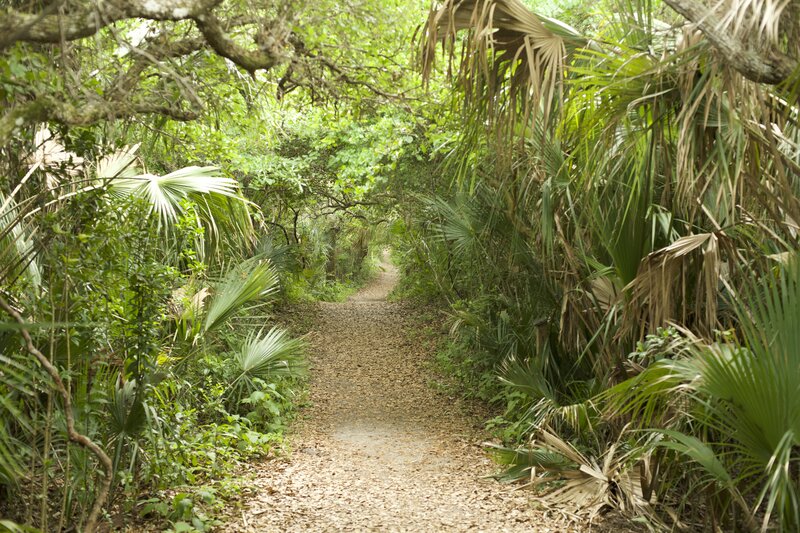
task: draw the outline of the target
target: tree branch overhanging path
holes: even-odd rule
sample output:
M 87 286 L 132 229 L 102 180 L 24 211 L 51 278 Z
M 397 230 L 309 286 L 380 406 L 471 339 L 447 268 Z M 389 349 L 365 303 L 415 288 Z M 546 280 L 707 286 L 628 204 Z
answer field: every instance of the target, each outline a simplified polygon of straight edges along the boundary
M 140 53 L 137 63 L 106 96 L 75 104 L 47 94 L 37 95 L 26 104 L 15 107 L 0 118 L 0 142 L 6 142 L 25 124 L 50 121 L 67 125 L 84 126 L 104 120 L 112 120 L 140 114 L 162 115 L 176 121 L 190 121 L 199 118 L 201 102 L 194 98 L 195 109 L 189 109 L 165 96 L 157 95 L 139 100 L 131 98 L 131 92 L 138 85 L 138 76 L 148 65 L 164 59 L 184 57 L 206 48 L 237 65 L 253 76 L 258 71 L 269 70 L 287 59 L 288 33 L 280 19 L 273 26 L 260 28 L 251 47 L 240 44 L 227 32 L 226 27 L 242 25 L 242 21 L 224 21 L 216 13 L 225 0 L 113 0 L 105 2 L 91 0 L 67 11 L 63 1 L 53 3 L 39 12 L 32 13 L 8 9 L 0 12 L 0 52 L 19 42 L 57 45 L 90 37 L 118 22 L 130 20 L 179 23 L 191 22 L 200 36 L 186 39 L 155 38 L 146 43 L 146 53 Z M 251 24 L 259 21 L 247 20 Z M 119 91 L 120 87 L 129 91 Z
M 274 17 L 254 13 L 232 14 L 233 3 L 224 0 L 82 0 L 75 3 L 57 0 L 38 11 L 31 12 L 8 8 L 0 11 L 0 53 L 17 44 L 50 45 L 69 54 L 69 44 L 93 37 L 104 31 L 110 31 L 130 53 L 133 65 L 122 66 L 123 72 L 104 89 L 95 93 L 64 90 L 39 94 L 33 91 L 27 101 L 14 107 L 0 118 L 0 143 L 8 142 L 25 125 L 40 122 L 52 122 L 70 126 L 84 126 L 139 115 L 154 115 L 181 122 L 194 121 L 202 115 L 206 106 L 187 81 L 170 68 L 171 63 L 189 63 L 192 56 L 207 51 L 226 60 L 255 79 L 256 73 L 268 71 L 281 65 L 290 65 L 278 88 L 278 96 L 304 83 L 291 77 L 298 70 L 314 84 L 328 91 L 336 83 L 361 87 L 383 99 L 404 100 L 406 95 L 388 92 L 367 80 L 349 74 L 353 67 L 339 64 L 317 51 L 309 49 L 292 29 L 292 3 L 276 4 Z M 122 22 L 158 24 L 158 28 L 137 44 L 129 46 L 118 28 Z M 152 83 L 144 89 L 148 75 L 167 79 L 178 85 L 180 97 L 166 90 L 153 91 Z M 336 79 L 331 81 L 313 73 L 316 64 Z M 289 90 L 285 86 L 290 78 L 293 82 Z
M 226 34 L 214 10 L 222 4 L 223 0 L 114 0 L 106 2 L 93 2 L 73 13 L 62 14 L 45 12 L 33 14 L 8 10 L 0 20 L 0 51 L 18 41 L 55 44 L 85 38 L 93 35 L 103 28 L 121 20 L 134 19 L 158 21 L 192 21 L 200 31 L 208 45 L 221 56 L 227 58 L 251 73 L 271 68 L 278 63 L 280 55 L 276 50 L 267 47 L 251 48 L 242 47 Z

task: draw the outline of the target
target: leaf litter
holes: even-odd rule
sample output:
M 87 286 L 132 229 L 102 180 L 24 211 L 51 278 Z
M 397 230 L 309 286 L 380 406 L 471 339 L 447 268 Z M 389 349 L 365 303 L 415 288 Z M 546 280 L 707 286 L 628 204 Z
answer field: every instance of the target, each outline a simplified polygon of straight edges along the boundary
M 480 446 L 487 436 L 478 429 L 479 424 L 458 401 L 430 387 L 432 353 L 414 329 L 413 311 L 407 304 L 386 301 L 398 277 L 394 267 L 384 264 L 380 276 L 344 303 L 317 303 L 313 331 L 309 334 L 311 374 L 310 403 L 291 432 L 290 440 L 293 451 L 289 457 L 270 460 L 258 465 L 240 517 L 223 527 L 227 531 L 267 532 L 334 531 L 396 531 L 555 532 L 619 530 L 610 523 L 592 527 L 569 514 L 539 506 L 531 494 L 500 483 L 489 477 L 497 471 Z

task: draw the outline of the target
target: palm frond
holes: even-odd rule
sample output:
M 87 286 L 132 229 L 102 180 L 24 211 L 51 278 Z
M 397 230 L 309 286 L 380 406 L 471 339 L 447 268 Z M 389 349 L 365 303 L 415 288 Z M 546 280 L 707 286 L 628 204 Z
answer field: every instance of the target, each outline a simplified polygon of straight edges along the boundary
M 753 514 L 753 510 L 747 502 L 737 487 L 736 482 L 715 451 L 709 444 L 693 436 L 676 431 L 664 429 L 657 432 L 661 435 L 665 435 L 666 439 L 658 439 L 653 442 L 653 446 L 673 450 L 693 461 L 699 468 L 701 472 L 701 478 L 698 484 L 707 489 L 709 485 L 715 485 L 718 491 L 723 491 L 729 494 L 743 512 L 744 521 L 748 523 L 749 530 L 756 530 Z
M 133 436 L 143 429 L 146 421 L 145 410 L 142 401 L 142 395 L 137 393 L 137 383 L 133 380 L 123 383 L 117 378 L 111 386 L 109 405 L 110 417 L 110 428 L 115 438 L 122 439 Z
M 679 320 L 685 321 L 690 310 L 694 312 L 697 332 L 708 334 L 717 327 L 719 287 L 727 284 L 722 267 L 723 259 L 729 264 L 739 259 L 730 237 L 722 232 L 711 232 L 685 236 L 650 254 L 642 261 L 635 279 L 625 288 L 631 292 L 630 304 L 626 309 L 627 323 L 642 328 L 646 327 L 651 331 L 664 326 L 670 321 Z M 684 296 L 691 291 L 695 295 L 695 299 L 688 299 Z M 698 274 L 693 277 L 688 275 L 694 269 Z
M 30 451 L 28 436 L 35 432 L 29 415 L 22 406 L 24 401 L 28 401 L 35 398 L 37 375 L 36 371 L 28 365 L 28 361 L 21 359 L 13 354 L 0 354 L 0 414 L 0 484 L 10 485 L 16 483 L 24 473 L 24 461 Z M 26 435 L 23 440 L 19 435 Z
M 136 164 L 136 154 L 141 144 L 137 144 L 130 147 L 125 147 L 113 153 L 100 158 L 96 164 L 95 169 L 95 177 L 100 181 L 124 178 L 131 179 L 136 177 L 139 173 L 138 167 Z
M 270 263 L 257 258 L 244 263 L 230 272 L 219 286 L 214 289 L 214 294 L 209 305 L 203 329 L 208 332 L 219 327 L 239 311 L 246 304 L 262 300 L 277 290 L 279 279 L 278 273 Z
M 562 471 L 577 468 L 576 464 L 560 454 L 543 449 L 523 447 L 511 448 L 490 443 L 484 444 L 493 458 L 497 463 L 509 467 L 497 477 L 503 482 L 530 481 L 536 474 L 535 469 L 547 469 L 553 471 Z
M 713 400 L 708 402 L 710 422 L 737 441 L 739 455 L 749 471 L 757 473 L 765 482 L 759 503 L 766 500 L 767 521 L 774 510 L 785 529 L 800 528 L 800 488 L 791 472 L 792 466 L 798 459 L 796 451 L 800 443 L 800 330 L 800 258 L 796 252 L 788 264 L 780 266 L 776 276 L 762 281 L 746 291 L 749 302 L 735 301 L 737 314 L 742 324 L 745 347 L 734 347 L 718 344 L 712 345 L 698 354 L 702 359 L 702 379 L 697 386 L 700 393 Z
M 459 65 L 458 81 L 465 93 L 466 102 L 479 123 L 484 117 L 510 134 L 518 123 L 535 122 L 536 116 L 549 117 L 558 100 L 557 95 L 562 83 L 568 51 L 588 45 L 577 31 L 563 23 L 538 17 L 519 0 L 447 0 L 431 11 L 422 33 L 421 56 L 423 79 L 431 78 L 438 56 L 437 47 L 441 42 L 451 65 L 455 63 L 457 34 L 464 30 L 468 30 Z
M 28 280 L 33 288 L 38 288 L 41 284 L 41 271 L 35 255 L 34 238 L 34 230 L 32 226 L 24 221 L 20 215 L 16 203 L 13 198 L 7 196 L 0 192 L 0 233 L 0 279 L 8 286 L 22 274 L 26 274 Z
M 640 510 L 648 505 L 643 495 L 642 485 L 650 480 L 643 480 L 642 470 L 635 467 L 641 459 L 641 448 L 635 450 L 636 453 L 619 453 L 619 443 L 610 445 L 599 460 L 595 460 L 578 451 L 574 446 L 552 433 L 544 429 L 528 448 L 512 449 L 490 445 L 497 459 L 512 467 L 503 475 L 510 480 L 528 478 L 533 485 L 558 481 L 562 484 L 544 497 L 545 502 L 585 515 L 594 516 L 605 507 L 615 507 L 625 511 Z
M 108 189 L 110 194 L 122 197 L 138 197 L 146 200 L 164 223 L 172 223 L 177 222 L 179 214 L 183 212 L 182 201 L 204 195 L 220 196 L 238 199 L 238 184 L 235 179 L 220 176 L 216 167 L 204 167 L 190 166 L 162 176 L 146 174 L 112 180 Z M 125 158 L 123 156 L 119 162 L 107 165 L 106 171 L 120 167 Z
M 303 340 L 290 337 L 285 330 L 274 327 L 265 334 L 249 337 L 244 343 L 234 357 L 234 373 L 229 390 L 229 400 L 238 403 L 250 393 L 258 389 L 258 382 L 268 382 L 281 378 L 304 376 L 307 366 L 303 353 L 304 345 Z
M 479 243 L 478 234 L 480 230 L 480 224 L 477 211 L 473 201 L 464 195 L 458 197 L 452 202 L 448 202 L 440 198 L 428 198 L 426 203 L 433 216 L 439 219 L 439 223 L 435 225 L 436 231 L 441 239 L 453 245 L 454 254 L 462 255 L 474 249 Z

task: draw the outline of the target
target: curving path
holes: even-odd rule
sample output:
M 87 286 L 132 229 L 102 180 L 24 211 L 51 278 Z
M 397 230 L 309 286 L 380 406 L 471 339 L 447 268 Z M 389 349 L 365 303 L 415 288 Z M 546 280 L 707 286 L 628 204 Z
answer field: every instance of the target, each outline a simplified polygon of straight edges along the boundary
M 265 462 L 252 488 L 253 494 L 234 530 L 266 532 L 271 531 L 570 531 L 569 521 L 555 519 L 532 507 L 530 493 L 516 491 L 484 477 L 494 470 L 480 448 L 480 436 L 456 402 L 433 390 L 427 382 L 432 373 L 426 362 L 430 355 L 415 338 L 404 305 L 385 301 L 397 278 L 393 267 L 387 265 L 375 281 L 343 304 L 321 303 L 311 339 L 311 406 L 307 409 L 292 438 L 293 453 L 289 460 Z

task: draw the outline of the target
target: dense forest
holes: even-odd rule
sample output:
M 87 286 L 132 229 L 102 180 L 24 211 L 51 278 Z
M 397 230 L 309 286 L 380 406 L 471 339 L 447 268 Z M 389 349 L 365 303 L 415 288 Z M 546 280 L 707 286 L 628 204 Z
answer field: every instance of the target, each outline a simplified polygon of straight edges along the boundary
M 443 320 L 435 361 L 468 400 L 488 405 L 492 418 L 484 420 L 500 481 L 528 485 L 530 495 L 585 521 L 609 511 L 653 531 L 800 531 L 800 0 L 701 0 L 346 0 L 4 0 L 0 9 L 0 531 L 227 530 L 224 516 L 242 489 L 235 473 L 264 457 L 291 452 L 286 434 L 304 397 L 309 372 L 307 331 L 288 320 L 294 309 L 343 300 L 379 273 L 384 249 L 401 274 L 391 297 Z

